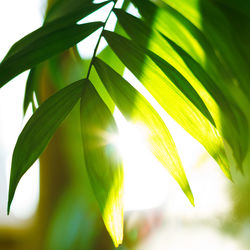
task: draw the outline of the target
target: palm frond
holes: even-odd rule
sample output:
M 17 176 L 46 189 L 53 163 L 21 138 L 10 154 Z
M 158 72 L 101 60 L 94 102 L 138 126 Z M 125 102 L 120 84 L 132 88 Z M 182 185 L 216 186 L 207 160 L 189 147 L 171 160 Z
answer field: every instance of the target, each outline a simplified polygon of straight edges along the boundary
M 107 145 L 103 145 L 98 133 L 108 133 L 111 127 L 117 130 L 112 114 L 115 104 L 128 120 L 143 123 L 149 130 L 149 140 L 151 150 L 178 183 L 192 204 L 193 196 L 172 138 L 160 115 L 154 110 L 145 97 L 132 87 L 122 76 L 126 66 L 147 89 L 168 114 L 174 119 L 190 134 L 203 145 L 208 152 L 217 162 L 226 176 L 231 179 L 230 167 L 234 165 L 241 170 L 248 151 L 248 141 L 250 78 L 249 68 L 250 56 L 248 46 L 250 35 L 240 31 L 250 22 L 250 7 L 244 0 L 238 5 L 235 1 L 217 0 L 175 0 L 150 1 L 146 0 L 126 0 L 122 9 L 115 8 L 117 1 L 107 1 L 97 4 L 84 0 L 80 1 L 74 0 L 67 1 L 59 0 L 47 12 L 43 26 L 14 44 L 0 64 L 0 87 L 4 86 L 10 80 L 27 69 L 31 69 L 27 84 L 24 105 L 24 112 L 32 101 L 33 93 L 37 91 L 36 82 L 42 74 L 41 63 L 48 60 L 51 69 L 58 66 L 56 56 L 66 50 L 77 54 L 75 45 L 98 29 L 103 28 L 90 61 L 82 61 L 79 56 L 74 65 L 78 72 L 85 72 L 87 76 L 77 75 L 79 81 L 61 89 L 38 108 L 30 119 L 18 138 L 13 154 L 9 192 L 9 209 L 19 180 L 36 159 L 40 156 L 56 129 L 81 97 L 81 123 L 83 144 L 86 166 L 93 189 L 101 210 L 105 224 L 116 246 L 122 242 L 123 222 L 123 208 L 122 197 L 123 183 L 121 163 L 117 152 L 109 145 L 110 154 L 106 153 Z M 113 6 L 107 16 L 106 21 L 81 24 L 76 24 L 79 20 L 111 2 Z M 117 18 L 115 31 L 106 31 L 106 25 L 112 12 Z M 135 5 L 142 17 L 137 17 L 125 11 L 129 3 Z M 109 45 L 97 56 L 99 43 L 103 37 Z M 54 75 L 55 82 L 60 81 L 60 76 Z M 61 78 L 62 83 L 66 80 Z

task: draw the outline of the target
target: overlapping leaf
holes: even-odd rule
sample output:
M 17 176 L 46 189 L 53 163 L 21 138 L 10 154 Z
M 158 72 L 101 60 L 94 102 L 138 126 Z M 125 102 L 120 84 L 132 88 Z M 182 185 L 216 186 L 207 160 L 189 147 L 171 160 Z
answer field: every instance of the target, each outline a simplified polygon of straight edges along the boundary
M 102 26 L 102 22 L 96 22 L 84 24 L 80 25 L 74 24 L 58 29 L 57 22 L 46 25 L 33 32 L 27 36 L 22 40 L 16 43 L 5 58 L 0 65 L 0 87 L 1 87 L 10 80 L 17 75 L 28 69 L 33 67 L 52 56 L 69 48 L 88 36 L 93 32 Z
M 56 1 L 54 5 L 48 11 L 44 22 L 47 23 L 57 20 L 61 20 L 63 26 L 64 25 L 74 23 L 85 17 L 110 2 L 111 1 L 105 1 L 101 3 L 95 4 L 93 4 L 91 0 L 77 0 L 79 1 L 71 0 L 58 0 L 60 1 Z
M 80 20 L 81 18 L 85 17 L 93 11 L 94 11 L 108 3 L 110 1 L 106 1 L 106 2 L 99 4 L 92 4 L 88 3 L 78 5 L 74 8 L 69 8 L 68 11 L 64 9 L 64 11 L 63 12 L 59 12 L 59 17 L 56 16 L 53 21 L 50 22 L 46 19 L 43 26 L 24 37 L 13 45 L 7 54 L 4 59 L 5 60 L 9 57 L 32 44 L 36 41 L 38 41 L 43 38 L 45 38 L 50 34 L 59 31 L 59 30 L 67 27 L 76 23 L 76 21 Z M 80 16 L 79 13 L 79 8 L 80 10 Z M 72 14 L 69 15 L 68 12 Z
M 216 115 L 216 110 L 214 111 L 214 115 L 217 126 L 220 132 L 228 142 L 233 151 L 234 156 L 240 169 L 242 168 L 242 163 L 246 155 L 248 146 L 248 128 L 247 119 L 244 114 L 240 109 L 238 105 L 234 101 L 227 91 L 222 92 L 217 86 L 212 79 L 200 65 L 189 55 L 181 48 L 169 39 L 165 37 L 165 38 L 169 43 L 181 57 L 193 73 L 205 88 L 211 95 L 212 99 L 218 104 L 217 108 L 220 109 L 220 113 Z M 211 98 L 209 101 L 211 104 Z
M 216 74 L 222 82 L 228 86 L 228 84 L 234 84 L 235 80 L 249 95 L 250 89 L 248 84 L 250 76 L 247 63 L 241 53 L 241 49 L 235 41 L 230 23 L 218 6 L 210 1 L 202 0 L 192 0 L 188 1 L 178 0 L 179 1 L 164 0 L 166 7 L 161 8 L 157 8 L 157 14 L 155 20 L 155 28 L 159 29 L 166 36 L 173 40 L 196 60 L 207 69 L 211 70 L 213 67 L 213 74 Z M 193 26 L 196 31 L 204 37 L 204 41 L 215 49 L 216 54 L 219 58 L 219 64 L 215 57 L 207 50 L 202 41 L 197 38 L 190 28 L 181 21 L 180 15 Z M 149 14 L 150 12 L 150 8 L 154 8 L 152 3 L 147 0 L 145 0 L 143 5 L 140 0 L 132 0 L 139 8 L 145 19 L 150 20 Z M 181 40 L 181 33 L 176 31 L 177 37 L 169 28 L 169 22 L 164 21 L 167 17 L 171 19 L 170 15 L 174 19 L 174 23 L 178 23 L 182 25 L 182 33 L 184 34 L 188 33 L 192 35 Z M 194 48 L 198 53 L 198 47 L 202 50 L 204 60 L 198 60 L 188 48 L 186 44 L 189 38 L 197 42 Z M 167 13 L 171 5 L 171 8 L 175 13 Z
M 82 0 L 78 1 L 72 0 L 60 0 L 55 3 L 50 9 L 46 15 L 44 22 L 44 26 L 48 23 L 56 21 L 59 29 L 60 26 L 64 27 L 70 25 L 92 13 L 106 4 L 110 2 L 108 1 L 98 4 L 94 4 L 89 0 Z M 35 76 L 38 75 L 34 72 L 39 70 L 35 68 L 32 68 L 29 75 L 26 85 L 23 108 L 25 113 L 29 104 L 32 100 L 33 91 L 35 90 L 36 80 Z M 13 50 L 25 45 L 20 44 L 16 48 L 12 47 Z M 53 68 L 55 75 L 58 70 Z
M 123 234 L 123 170 L 121 160 L 117 149 L 111 138 L 117 135 L 117 130 L 115 122 L 110 111 L 99 95 L 90 81 L 87 80 L 81 100 L 81 125 L 82 137 L 85 161 L 91 184 L 97 200 L 99 204 L 105 225 L 113 240 L 116 247 L 122 242 Z
M 222 91 L 213 80 L 199 64 L 186 52 L 171 40 L 168 38 L 151 29 L 141 20 L 121 10 L 116 9 L 115 12 L 120 23 L 132 39 L 138 44 L 142 46 L 144 45 L 144 40 L 150 35 L 150 41 L 147 47 L 150 51 L 145 51 L 151 58 L 183 93 L 210 121 L 213 125 L 213 119 L 214 119 L 218 129 L 228 142 L 233 150 L 236 159 L 240 167 L 245 156 L 246 152 L 248 138 L 246 134 L 247 126 L 246 119 L 242 113 L 229 95 L 227 91 Z M 187 81 L 189 81 L 202 98 L 214 118 L 210 119 L 210 113 L 206 111 L 206 108 L 195 91 L 189 85 Z M 237 114 L 234 114 L 235 110 L 238 110 Z M 155 53 L 160 56 L 160 57 L 153 54 Z
M 224 149 L 224 144 L 217 130 L 212 125 L 183 94 L 182 92 L 173 85 L 165 75 L 155 64 L 149 57 L 145 57 L 145 51 L 131 41 L 116 34 L 111 32 L 105 31 L 103 34 L 110 46 L 129 70 L 134 74 L 149 91 L 166 111 L 189 133 L 201 143 L 218 163 L 226 175 L 230 178 L 230 173 L 228 164 Z M 143 72 L 139 67 L 143 64 Z
M 196 60 L 202 65 L 206 65 L 209 69 L 209 70 L 213 72 L 217 70 L 216 67 L 220 67 L 220 63 L 217 58 L 214 50 L 209 42 L 203 34 L 195 25 L 173 8 L 167 5 L 166 6 L 158 7 L 153 3 L 147 0 L 142 3 L 140 0 L 131 0 L 138 8 L 143 17 L 144 21 L 152 28 L 158 30 L 175 42 L 180 46 Z M 153 20 L 153 24 L 152 21 L 151 13 L 154 13 Z M 210 65 L 210 58 L 214 62 Z M 192 18 L 196 14 L 192 13 Z M 179 2 L 185 2 L 184 0 Z
M 176 148 L 173 140 L 166 126 L 158 114 L 144 97 L 116 72 L 101 60 L 96 58 L 94 64 L 98 74 L 116 104 L 125 117 L 135 123 L 139 123 L 148 128 L 148 134 L 146 135 L 152 152 L 176 180 L 192 204 L 194 204 L 194 199 L 183 168 Z
M 37 159 L 43 151 L 57 128 L 66 117 L 72 109 L 81 96 L 82 92 L 83 84 L 87 81 L 81 80 L 72 84 L 61 90 L 44 102 L 37 110 L 29 120 L 19 136 L 13 153 L 11 171 L 9 190 L 8 211 L 9 212 L 10 207 L 17 185 L 21 178 L 24 174 L 31 166 Z
M 113 111 L 115 107 L 114 103 L 107 92 L 107 91 L 100 80 L 94 68 L 92 68 L 89 79 L 90 79 L 93 84 L 95 88 L 99 94 L 111 111 Z M 104 60 L 108 60 L 110 65 L 119 73 L 121 74 L 123 73 L 125 68 L 124 64 L 120 61 L 109 46 L 107 46 L 104 50 L 100 52 L 99 57 L 100 58 Z M 125 33 L 122 28 L 118 21 L 115 28 L 115 32 L 124 34 Z M 128 5 L 128 1 L 125 1 L 125 5 L 127 3 Z
M 116 10 L 116 14 L 126 31 L 134 41 L 140 44 L 151 29 L 149 49 L 156 53 L 169 62 L 192 84 L 204 101 L 212 115 L 217 127 L 229 144 L 233 151 L 238 166 L 241 168 L 242 162 L 246 155 L 248 140 L 246 119 L 233 98 L 228 87 L 228 80 L 224 78 L 226 74 L 228 78 L 227 69 L 221 63 L 216 56 L 210 43 L 199 29 L 195 26 L 187 19 L 175 10 L 168 6 L 160 8 L 146 0 L 143 5 L 140 1 L 134 0 L 142 14 L 146 23 L 150 24 L 152 18 L 149 13 L 154 13 L 155 17 L 155 21 L 149 29 L 141 20 L 131 16 L 124 12 Z M 198 54 L 186 47 L 189 36 L 180 40 L 179 32 L 172 33 L 170 22 L 164 22 L 164 20 L 169 20 L 169 18 L 177 25 L 181 26 L 184 33 L 188 33 L 200 44 L 200 49 L 195 47 L 197 51 L 202 50 L 203 57 L 206 56 L 205 62 L 201 57 L 197 57 Z M 184 1 L 180 1 L 180 5 L 185 5 L 186 11 L 185 16 L 188 13 L 193 13 L 192 19 L 195 15 L 194 5 L 199 4 L 192 0 L 188 3 Z M 168 44 L 165 43 L 156 31 L 161 31 Z M 170 3 L 178 9 L 180 9 L 180 6 L 176 7 L 174 2 Z M 199 21 L 199 16 L 195 18 Z M 196 58 L 196 62 L 192 57 Z M 134 30 L 132 27 L 136 27 Z
M 157 64 L 176 87 L 180 89 L 184 95 L 188 98 L 213 125 L 215 125 L 213 119 L 206 106 L 200 97 L 192 86 L 172 65 L 155 54 L 150 52 L 151 51 L 146 51 L 146 52 L 156 64 Z M 158 35 L 152 32 L 136 18 L 132 16 L 121 10 L 114 10 L 117 16 L 119 21 L 122 25 L 128 34 L 141 45 L 143 45 L 142 41 L 146 38 L 147 34 L 151 33 L 149 41 L 150 43 L 148 46 L 151 48 L 153 45 L 153 51 L 157 51 L 162 57 L 162 53 L 166 56 L 168 47 L 164 48 L 164 44 L 166 45 Z M 160 52 L 156 50 L 158 46 L 162 48 Z M 168 58 L 172 57 L 170 55 Z M 171 58 L 175 59 L 174 57 Z

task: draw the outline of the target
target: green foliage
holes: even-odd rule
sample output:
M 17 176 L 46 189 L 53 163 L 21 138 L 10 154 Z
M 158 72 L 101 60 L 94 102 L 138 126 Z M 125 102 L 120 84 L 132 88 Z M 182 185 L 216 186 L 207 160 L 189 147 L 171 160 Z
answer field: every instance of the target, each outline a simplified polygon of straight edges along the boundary
M 19 181 L 23 175 L 31 166 L 37 159 L 43 151 L 51 138 L 60 124 L 67 116 L 73 108 L 81 96 L 82 89 L 86 80 L 80 80 L 62 89 L 45 101 L 37 110 L 27 123 L 19 136 L 13 153 L 11 171 L 9 195 L 8 206 L 8 214 L 10 207 L 14 194 L 15 190 Z
M 231 179 L 230 167 L 234 165 L 241 170 L 248 151 L 248 134 L 249 116 L 248 112 L 250 88 L 249 83 L 249 35 L 238 28 L 249 24 L 250 9 L 244 0 L 240 6 L 235 1 L 217 0 L 165 0 L 161 1 L 137 0 L 125 1 L 124 7 L 131 2 L 137 7 L 141 17 L 136 17 L 126 12 L 126 8 L 115 9 L 116 1 L 108 1 L 94 5 L 90 0 L 58 0 L 47 13 L 43 26 L 14 44 L 0 64 L 0 87 L 27 69 L 31 69 L 27 84 L 24 105 L 24 112 L 32 101 L 33 93 L 38 91 L 35 85 L 42 73 L 42 62 L 47 61 L 52 73 L 59 67 L 58 54 L 69 49 L 101 27 L 102 31 L 96 45 L 96 49 L 90 61 L 77 60 L 77 72 L 84 72 L 82 79 L 60 90 L 41 105 L 32 116 L 18 138 L 13 154 L 9 192 L 8 211 L 19 180 L 44 150 L 55 131 L 81 97 L 81 129 L 85 164 L 93 191 L 100 207 L 104 222 L 116 246 L 121 245 L 123 234 L 123 204 L 122 200 L 123 180 L 123 172 L 119 154 L 112 143 L 108 141 L 106 135 L 118 132 L 112 114 L 115 104 L 127 120 L 137 123 L 142 123 L 148 128 L 148 140 L 153 153 L 174 178 L 192 203 L 194 199 L 173 140 L 166 126 L 157 112 L 140 93 L 136 90 L 121 76 L 125 67 L 129 69 L 165 110 L 169 114 L 189 133 L 202 144 L 207 151 L 217 162 L 226 176 Z M 114 5 L 103 22 L 76 24 L 81 19 L 110 2 Z M 118 18 L 114 32 L 104 29 L 112 11 Z M 98 55 L 102 60 L 97 58 L 97 49 L 101 38 L 105 38 L 109 46 Z M 66 81 L 55 74 L 54 81 Z
M 92 187 L 100 207 L 104 222 L 113 240 L 116 247 L 117 247 L 122 243 L 123 235 L 123 170 L 120 156 L 114 142 L 110 139 L 118 134 L 117 128 L 112 114 L 95 89 L 91 82 L 87 80 L 87 82 L 84 87 L 83 94 L 81 98 L 81 105 L 80 112 L 82 137 L 85 163 Z
M 95 67 L 100 77 L 115 103 L 124 116 L 124 117 L 133 122 L 147 128 L 146 135 L 148 141 L 152 152 L 175 179 L 178 183 L 192 204 L 194 204 L 194 199 L 190 188 L 173 140 L 166 126 L 158 114 L 143 96 L 110 67 L 99 59 L 96 58 L 94 62 Z

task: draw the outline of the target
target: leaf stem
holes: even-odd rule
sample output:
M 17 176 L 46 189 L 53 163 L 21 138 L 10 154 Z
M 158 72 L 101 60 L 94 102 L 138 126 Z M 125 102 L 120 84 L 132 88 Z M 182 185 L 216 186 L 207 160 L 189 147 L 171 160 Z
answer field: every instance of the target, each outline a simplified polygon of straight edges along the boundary
M 93 53 L 93 55 L 91 59 L 90 65 L 89 66 L 87 74 L 86 79 L 89 79 L 90 74 L 93 63 L 93 61 L 95 57 L 100 43 L 103 33 L 104 30 L 108 20 L 115 7 L 116 3 L 116 1 L 113 2 L 114 4 L 111 9 L 104 23 L 103 24 L 101 33 L 99 37 Z

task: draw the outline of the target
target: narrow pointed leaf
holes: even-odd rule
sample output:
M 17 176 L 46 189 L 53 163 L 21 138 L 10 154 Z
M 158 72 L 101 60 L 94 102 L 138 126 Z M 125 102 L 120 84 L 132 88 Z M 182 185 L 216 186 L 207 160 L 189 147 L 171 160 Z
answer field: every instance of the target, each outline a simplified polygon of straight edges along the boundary
M 236 160 L 240 169 L 242 167 L 242 163 L 246 155 L 248 146 L 248 127 L 247 120 L 244 114 L 227 91 L 227 88 L 223 88 L 224 92 L 215 84 L 213 80 L 199 64 L 188 54 L 180 47 L 172 41 L 163 35 L 163 36 L 175 50 L 179 54 L 186 64 L 197 78 L 203 85 L 217 103 L 221 111 L 220 115 L 216 118 L 216 122 L 218 129 L 220 132 L 228 142 L 233 151 L 233 154 Z
M 106 2 L 99 4 L 85 3 L 85 5 L 80 4 L 77 0 L 77 3 L 81 5 L 75 8 L 77 9 L 71 7 L 66 10 L 64 5 L 70 2 L 65 0 L 63 5 L 60 5 L 61 1 L 58 1 L 55 7 L 58 5 L 64 9 L 62 11 L 60 8 L 56 11 L 52 11 L 51 15 L 55 20 L 52 21 L 45 19 L 43 26 L 24 37 L 20 40 L 14 44 L 8 52 L 4 59 L 5 60 L 12 55 L 18 52 L 24 48 L 30 46 L 35 42 L 49 34 L 50 34 L 64 28 L 66 28 L 76 23 L 75 22 L 88 15 L 99 8 L 108 3 Z M 57 13 L 58 10 L 58 15 Z
M 150 146 L 152 152 L 163 165 L 170 173 L 178 183 L 192 204 L 194 204 L 193 196 L 189 185 L 181 162 L 175 145 L 171 135 L 166 126 L 158 114 L 150 104 L 144 97 L 116 72 L 101 60 L 96 58 L 94 64 L 99 76 L 116 104 L 125 117 L 133 122 L 142 124 L 148 128 L 148 139 Z
M 223 80 L 212 70 L 209 71 L 213 78 L 210 77 L 200 64 L 193 59 L 189 54 L 170 39 L 153 29 L 154 25 L 150 28 L 145 22 L 119 9 L 115 9 L 115 13 L 119 21 L 125 30 L 136 43 L 143 46 L 145 38 L 150 37 L 150 42 L 146 45 L 149 51 L 145 51 L 151 58 L 172 81 L 209 120 L 212 124 L 216 123 L 217 128 L 227 141 L 232 149 L 238 166 L 242 166 L 241 165 L 246 153 L 248 138 L 246 134 L 246 119 L 238 108 L 238 114 L 234 114 L 237 105 L 226 87 Z M 218 65 L 216 58 L 211 56 L 212 49 L 209 44 L 204 42 L 204 40 L 199 39 L 199 43 L 201 43 L 204 50 L 209 56 L 210 62 L 213 58 L 213 65 Z M 185 80 L 189 81 L 204 101 L 210 112 L 206 111 L 206 107 L 194 91 Z M 145 8 L 145 5 L 141 5 L 140 8 Z M 183 16 L 181 20 L 187 21 Z M 197 40 L 201 35 L 199 32 L 200 36 L 195 37 Z M 150 3 L 150 6 L 157 7 Z M 211 121 L 210 113 L 213 117 Z M 212 81 L 216 78 L 216 82 Z M 221 67 L 216 68 L 221 69 Z
M 54 55 L 67 49 L 73 46 L 80 41 L 88 36 L 99 28 L 103 25 L 101 22 L 96 22 L 84 24 L 80 25 L 74 24 L 58 29 L 56 21 L 43 27 L 31 33 L 16 43 L 5 58 L 0 65 L 0 87 L 1 87 L 10 80 L 14 77 L 26 70 L 35 66 L 39 63 L 49 58 Z
M 149 91 L 166 111 L 189 133 L 202 144 L 215 160 L 216 160 L 227 177 L 231 178 L 227 158 L 224 149 L 224 145 L 221 136 L 217 130 L 199 111 L 182 93 L 182 92 L 169 82 L 165 75 L 154 63 L 149 57 L 145 56 L 145 51 L 131 41 L 123 37 L 111 32 L 105 31 L 103 34 L 105 38 L 113 50 L 125 65 L 140 81 Z M 140 65 L 143 65 L 143 70 L 141 71 Z
M 215 126 L 214 120 L 200 96 L 197 93 L 193 87 L 181 74 L 178 70 L 177 70 L 169 63 L 150 51 L 145 51 L 152 59 L 162 70 L 166 75 L 176 86 L 190 100 L 211 123 Z M 149 33 L 150 31 L 140 21 L 140 20 L 126 13 L 125 11 L 116 9 L 115 14 L 117 15 L 118 19 L 128 34 L 132 34 L 131 36 L 140 44 Z M 152 42 L 151 38 L 148 46 L 150 47 Z M 163 46 L 162 43 L 158 46 Z M 163 51 L 165 48 L 163 47 Z
M 45 23 L 48 23 L 57 20 L 61 20 L 62 24 L 62 25 L 74 23 L 85 17 L 110 2 L 111 1 L 105 1 L 101 3 L 95 4 L 92 3 L 91 0 L 65 0 L 61 1 L 57 1 L 48 12 L 46 17 L 45 19 Z
M 57 1 L 47 13 L 44 21 L 44 25 L 50 22 L 57 20 L 58 26 L 61 25 L 64 27 L 68 25 L 76 22 L 90 14 L 110 2 L 111 1 L 102 2 L 104 3 L 94 4 L 89 0 L 81 0 L 77 1 L 73 0 L 60 0 L 62 1 Z M 27 80 L 24 100 L 23 109 L 25 113 L 29 104 L 32 100 L 32 97 L 36 80 L 36 75 L 38 75 L 34 72 L 39 70 L 35 68 L 32 68 L 29 74 L 28 80 Z M 14 49 L 12 46 L 12 53 L 14 52 L 13 50 L 18 50 L 18 47 L 24 46 L 20 44 Z
M 89 79 L 93 84 L 95 88 L 103 100 L 112 112 L 113 112 L 115 108 L 115 104 L 114 103 L 107 92 L 96 72 L 94 68 L 91 71 Z M 108 46 L 102 50 L 98 55 L 103 61 L 108 60 L 110 65 L 119 73 L 122 74 L 124 71 L 125 67 L 123 63 L 117 57 L 109 46 Z M 124 34 L 125 33 L 120 24 L 118 22 L 115 27 L 115 31 L 120 34 L 120 33 Z M 124 2 L 125 6 L 129 3 L 126 1 Z
M 37 86 L 36 85 L 37 81 L 40 76 L 41 72 L 41 67 L 42 66 L 38 65 L 36 67 L 30 70 L 26 83 L 25 94 L 24 93 L 23 110 L 23 111 L 24 116 L 30 103 L 33 102 L 33 95 Z
M 32 116 L 27 123 L 19 136 L 16 144 L 14 150 L 12 160 L 10 182 L 9 189 L 8 210 L 8 214 L 9 212 L 11 203 L 13 199 L 16 188 L 21 178 L 24 174 L 31 166 L 37 159 L 43 151 L 56 130 L 61 123 L 67 116 L 81 96 L 82 92 L 83 85 L 85 82 L 83 79 L 72 84 L 61 90 L 52 96 L 43 103 Z
M 117 128 L 113 117 L 110 111 L 99 95 L 90 81 L 86 83 L 81 100 L 81 108 L 80 112 L 82 137 L 85 162 L 90 181 L 95 195 L 100 207 L 105 226 L 110 234 L 116 247 L 122 243 L 123 233 L 123 170 L 121 160 L 117 148 L 113 143 L 112 139 L 117 133 Z
M 237 79 L 239 85 L 243 88 L 246 93 L 250 94 L 249 81 L 250 80 L 249 67 L 244 57 L 241 53 L 241 47 L 237 45 L 234 32 L 232 32 L 232 28 L 230 25 L 229 21 L 224 14 L 213 1 L 200 0 L 180 1 L 163 0 L 168 4 L 180 12 L 184 16 L 189 20 L 203 33 L 206 38 L 215 49 L 218 56 L 224 67 L 220 67 L 217 71 L 221 70 L 223 72 L 225 67 L 227 73 L 231 78 L 229 82 L 232 84 Z M 165 32 L 167 22 L 165 22 L 165 28 L 162 26 L 164 25 L 158 26 L 159 30 L 165 34 L 163 35 L 169 36 Z M 205 53 L 206 58 L 210 57 L 209 53 Z M 176 43 L 183 48 L 184 44 Z M 184 32 L 189 32 L 187 28 Z M 209 59 L 208 62 L 211 66 L 213 62 L 209 63 Z M 207 59 L 203 62 L 207 63 Z M 232 16 L 229 17 L 231 20 Z M 144 7 L 141 5 L 142 9 Z M 161 23 L 164 24 L 164 21 Z M 132 0 L 135 1 L 139 0 Z

